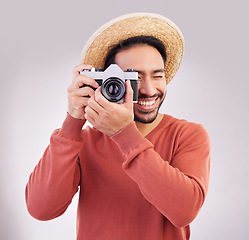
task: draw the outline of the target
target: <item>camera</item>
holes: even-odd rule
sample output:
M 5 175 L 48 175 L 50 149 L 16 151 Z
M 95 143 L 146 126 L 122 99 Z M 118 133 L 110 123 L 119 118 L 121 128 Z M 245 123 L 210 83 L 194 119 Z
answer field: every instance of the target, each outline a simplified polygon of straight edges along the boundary
M 130 80 L 131 86 L 133 90 L 133 102 L 137 102 L 138 98 L 138 72 L 137 72 L 132 69 L 127 69 L 127 71 L 122 71 L 122 69 L 116 64 L 111 64 L 105 71 L 101 68 L 93 68 L 90 70 L 84 70 L 80 73 L 86 76 L 93 78 L 101 87 L 101 92 L 102 94 L 108 101 L 113 102 L 120 103 L 124 102 L 124 98 L 126 91 L 125 81 Z M 84 86 L 82 87 L 86 86 L 88 85 L 82 85 Z

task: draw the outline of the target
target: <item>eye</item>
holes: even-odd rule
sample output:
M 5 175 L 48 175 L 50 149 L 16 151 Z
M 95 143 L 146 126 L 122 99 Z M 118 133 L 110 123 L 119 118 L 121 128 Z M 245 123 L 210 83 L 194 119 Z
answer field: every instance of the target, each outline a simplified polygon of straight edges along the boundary
M 138 83 L 141 83 L 142 79 L 142 76 L 138 75 Z
M 152 79 L 162 79 L 163 77 L 163 75 L 156 75 L 152 77 L 154 78 Z

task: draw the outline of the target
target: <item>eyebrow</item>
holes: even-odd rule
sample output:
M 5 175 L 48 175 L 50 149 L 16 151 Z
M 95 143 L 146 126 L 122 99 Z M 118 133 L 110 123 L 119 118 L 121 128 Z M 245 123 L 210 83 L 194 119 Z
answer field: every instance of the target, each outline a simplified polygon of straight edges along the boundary
M 159 73 L 164 73 L 165 71 L 165 69 L 158 69 L 154 70 L 151 72 L 152 74 Z M 146 72 L 134 69 L 134 71 L 138 72 L 139 74 L 143 74 Z

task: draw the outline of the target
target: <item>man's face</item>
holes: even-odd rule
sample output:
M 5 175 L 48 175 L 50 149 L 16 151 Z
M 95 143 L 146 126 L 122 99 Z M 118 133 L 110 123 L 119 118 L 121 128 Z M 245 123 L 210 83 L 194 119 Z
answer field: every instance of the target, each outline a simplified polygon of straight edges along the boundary
M 149 123 L 153 122 L 156 118 L 158 114 L 159 109 L 165 97 L 166 93 L 166 83 L 164 71 L 164 62 L 160 54 L 157 49 L 151 46 L 145 45 L 137 45 L 125 50 L 123 50 L 117 53 L 115 61 L 124 72 L 128 69 L 133 69 L 138 72 L 139 77 L 138 92 L 138 103 L 134 103 L 134 115 L 135 121 L 145 123 Z

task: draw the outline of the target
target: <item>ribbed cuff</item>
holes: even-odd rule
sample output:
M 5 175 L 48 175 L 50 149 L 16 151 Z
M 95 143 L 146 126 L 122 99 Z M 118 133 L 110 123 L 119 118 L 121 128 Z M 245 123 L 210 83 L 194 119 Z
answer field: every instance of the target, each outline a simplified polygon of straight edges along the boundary
M 149 148 L 153 147 L 153 144 L 142 135 L 137 128 L 134 121 L 125 128 L 110 138 L 118 145 L 118 146 L 122 153 L 126 158 L 130 160 L 132 159 L 140 153 L 145 150 Z
M 60 133 L 64 136 L 68 138 L 70 138 L 76 140 L 81 140 L 81 134 L 82 128 L 86 121 L 86 120 L 79 119 L 73 118 L 68 112 L 60 130 Z

